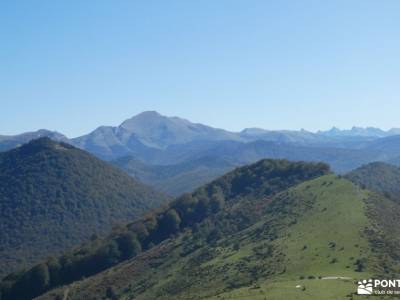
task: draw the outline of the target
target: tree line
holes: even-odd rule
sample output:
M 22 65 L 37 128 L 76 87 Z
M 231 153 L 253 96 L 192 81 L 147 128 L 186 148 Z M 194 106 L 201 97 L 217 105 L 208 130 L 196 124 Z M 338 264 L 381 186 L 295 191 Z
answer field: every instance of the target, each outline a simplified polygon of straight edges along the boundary
M 11 274 L 2 280 L 0 288 L 0 300 L 32 299 L 55 287 L 69 283 L 98 273 L 123 261 L 134 257 L 142 252 L 187 229 L 194 230 L 207 219 L 221 224 L 226 227 L 234 226 L 233 222 L 227 222 L 218 219 L 219 213 L 234 205 L 235 199 L 247 197 L 249 199 L 274 194 L 290 186 L 305 180 L 322 175 L 329 172 L 329 167 L 322 163 L 289 162 L 285 160 L 263 160 L 253 165 L 239 168 L 202 187 L 191 193 L 184 194 L 162 207 L 147 214 L 142 218 L 123 227 L 115 229 L 107 238 L 103 239 L 94 236 L 90 242 L 74 251 L 57 258 L 53 257 L 35 266 L 29 270 Z M 211 242 L 217 233 L 210 230 L 208 234 L 208 241 Z M 247 205 L 251 206 L 250 199 Z

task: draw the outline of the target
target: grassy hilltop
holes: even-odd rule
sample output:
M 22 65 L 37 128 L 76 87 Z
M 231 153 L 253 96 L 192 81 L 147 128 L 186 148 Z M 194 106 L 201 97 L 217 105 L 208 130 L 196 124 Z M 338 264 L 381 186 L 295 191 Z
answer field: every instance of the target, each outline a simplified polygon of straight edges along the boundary
M 51 278 L 66 271 L 63 262 L 67 257 L 75 262 L 75 278 L 46 288 L 37 299 L 106 299 L 326 299 L 356 299 L 356 280 L 379 276 L 390 278 L 399 273 L 400 268 L 398 258 L 400 254 L 399 230 L 392 228 L 400 209 L 396 202 L 379 194 L 361 187 L 348 180 L 329 173 L 329 168 L 325 164 L 296 163 L 280 160 L 264 160 L 252 165 L 239 168 L 200 188 L 191 194 L 186 194 L 155 211 L 111 234 L 107 239 L 97 241 L 59 259 L 60 271 L 48 274 Z M 114 261 L 103 268 L 86 275 L 88 263 L 94 259 L 107 262 Z M 126 255 L 124 238 L 131 235 L 137 250 Z M 13 286 L 25 285 L 29 287 L 30 283 L 23 280 L 25 275 L 17 275 Z M 103 249 L 108 249 L 107 256 L 98 256 L 105 253 Z

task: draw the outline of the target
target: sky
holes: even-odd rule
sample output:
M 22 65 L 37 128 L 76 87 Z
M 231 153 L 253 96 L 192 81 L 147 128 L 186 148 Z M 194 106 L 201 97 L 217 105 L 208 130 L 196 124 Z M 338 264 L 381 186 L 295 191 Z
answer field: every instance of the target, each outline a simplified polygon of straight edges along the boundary
M 143 1 L 79 0 L 2 0 L 0 6 L 0 134 L 13 134 L 45 128 L 59 131 L 70 137 L 75 137 L 89 132 L 101 125 L 118 125 L 124 120 L 146 110 L 155 110 L 164 115 L 181 117 L 203 124 L 235 131 L 250 127 L 270 129 L 305 129 L 313 131 L 332 127 L 373 126 L 384 128 L 400 127 L 400 0 L 334 0 L 330 1 L 260 0 Z

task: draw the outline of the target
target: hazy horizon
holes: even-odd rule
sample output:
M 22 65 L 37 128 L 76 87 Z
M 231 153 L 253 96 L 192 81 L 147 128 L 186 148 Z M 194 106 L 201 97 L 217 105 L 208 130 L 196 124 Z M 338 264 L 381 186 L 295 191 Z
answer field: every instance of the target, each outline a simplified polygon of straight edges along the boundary
M 243 130 L 248 129 L 257 129 L 275 131 L 299 131 L 304 130 L 308 132 L 314 133 L 318 133 L 319 131 L 324 132 L 334 129 L 334 128 L 342 131 L 345 130 L 350 130 L 356 128 L 366 129 L 370 128 L 379 129 L 384 131 L 388 131 L 392 129 L 399 129 L 395 127 L 389 128 L 384 128 L 369 126 L 361 127 L 363 126 L 356 126 L 354 125 L 348 128 L 342 128 L 337 126 L 333 126 L 329 128 L 324 129 L 320 129 L 313 131 L 302 128 L 294 129 L 289 129 L 285 128 L 279 129 L 275 129 L 263 128 L 258 126 L 252 127 L 246 127 L 241 129 L 237 131 L 233 131 L 225 128 L 217 127 L 212 126 L 208 124 L 198 122 L 194 122 L 184 117 L 174 115 L 172 116 L 168 116 L 155 110 L 145 111 L 138 114 L 149 112 L 155 112 L 164 117 L 173 118 L 179 118 L 196 124 L 200 124 L 212 127 L 218 129 L 222 129 L 228 131 L 237 133 Z M 0 135 L 6 136 L 10 135 L 11 136 L 21 134 L 27 132 L 34 132 L 40 130 L 48 130 L 57 132 L 63 134 L 69 138 L 73 138 L 88 134 L 94 130 L 100 127 L 104 126 L 108 126 L 117 127 L 122 123 L 130 118 L 126 119 L 122 120 L 117 124 L 100 124 L 94 128 L 87 132 L 80 135 L 74 136 L 70 136 L 64 133 L 62 130 L 49 128 L 40 127 L 26 131 L 13 134 L 6 134 L 0 131 Z M 131 118 L 137 116 L 136 115 L 131 117 Z

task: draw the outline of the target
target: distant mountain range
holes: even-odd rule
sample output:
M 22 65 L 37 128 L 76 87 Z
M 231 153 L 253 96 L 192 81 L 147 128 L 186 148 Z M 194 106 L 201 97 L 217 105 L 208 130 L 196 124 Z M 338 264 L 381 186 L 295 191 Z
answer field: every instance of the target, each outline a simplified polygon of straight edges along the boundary
M 180 145 L 198 141 L 241 140 L 238 135 L 221 129 L 217 129 L 200 124 L 195 124 L 183 119 L 175 117 L 165 117 L 153 111 L 145 112 L 125 121 L 117 127 L 100 127 L 88 134 L 71 140 L 72 143 L 79 147 L 87 150 L 105 159 L 114 159 L 126 155 L 143 155 L 148 152 L 156 153 L 173 145 Z
M 333 127 L 333 128 L 327 131 L 318 131 L 317 133 L 318 135 L 331 136 L 354 136 L 377 137 L 385 137 L 393 135 L 399 135 L 400 133 L 400 128 L 393 128 L 387 131 L 385 131 L 381 129 L 373 127 L 365 127 L 367 128 L 359 127 L 352 127 L 351 129 L 347 130 L 341 130 L 335 127 Z
M 57 141 L 66 142 L 91 153 L 102 159 L 113 163 L 138 179 L 172 195 L 176 195 L 188 191 L 217 177 L 234 167 L 254 162 L 264 158 L 284 158 L 293 160 L 322 161 L 329 163 L 334 171 L 341 173 L 347 172 L 364 164 L 375 161 L 383 161 L 393 163 L 400 163 L 400 129 L 391 129 L 387 131 L 371 127 L 364 128 L 354 127 L 348 130 L 341 130 L 335 127 L 330 130 L 313 133 L 305 130 L 294 131 L 290 130 L 268 130 L 257 128 L 247 128 L 238 133 L 194 123 L 177 117 L 165 117 L 154 111 L 146 111 L 123 122 L 118 126 L 101 126 L 85 136 L 70 139 L 59 133 L 45 130 L 13 136 L 0 136 L 0 151 L 14 148 L 35 138 L 45 136 Z M 208 164 L 203 163 L 209 159 Z
M 330 130 L 313 133 L 303 129 L 298 131 L 290 130 L 267 130 L 259 128 L 247 128 L 239 132 L 233 132 L 195 123 L 176 117 L 168 117 L 161 115 L 155 111 L 146 111 L 124 121 L 118 126 L 101 126 L 90 133 L 76 138 L 70 139 L 60 133 L 43 129 L 13 136 L 0 136 L 0 150 L 7 150 L 40 137 L 48 137 L 54 140 L 68 142 L 83 149 L 87 150 L 105 159 L 115 159 L 128 154 L 135 154 L 148 148 L 162 150 L 174 145 L 189 144 L 195 142 L 229 141 L 246 142 L 261 140 L 282 143 L 290 143 L 308 145 L 327 145 L 344 147 L 352 145 L 356 142 L 369 141 L 376 139 L 400 134 L 400 128 L 394 128 L 387 131 L 372 127 L 354 127 L 349 130 L 341 130 L 335 127 Z

